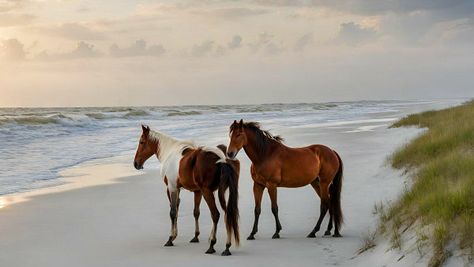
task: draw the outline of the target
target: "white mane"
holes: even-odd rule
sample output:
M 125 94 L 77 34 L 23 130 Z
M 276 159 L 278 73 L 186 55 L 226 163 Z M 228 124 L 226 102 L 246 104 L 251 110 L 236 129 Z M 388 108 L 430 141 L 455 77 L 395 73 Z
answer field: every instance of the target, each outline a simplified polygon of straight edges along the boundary
M 148 137 L 150 139 L 159 142 L 159 152 L 157 155 L 160 162 L 164 161 L 168 158 L 173 155 L 180 154 L 187 148 L 197 148 L 193 141 L 182 140 L 176 139 L 165 134 L 157 131 L 150 130 Z
M 185 140 L 180 140 L 167 135 L 158 131 L 150 130 L 148 138 L 154 141 L 159 141 L 159 148 L 158 159 L 162 162 L 172 155 L 177 154 L 181 154 L 186 148 L 190 148 L 195 149 L 200 148 L 205 151 L 210 152 L 216 154 L 220 158 L 216 163 L 222 163 L 226 162 L 226 156 L 223 151 L 216 147 L 200 146 L 199 148 L 193 141 Z

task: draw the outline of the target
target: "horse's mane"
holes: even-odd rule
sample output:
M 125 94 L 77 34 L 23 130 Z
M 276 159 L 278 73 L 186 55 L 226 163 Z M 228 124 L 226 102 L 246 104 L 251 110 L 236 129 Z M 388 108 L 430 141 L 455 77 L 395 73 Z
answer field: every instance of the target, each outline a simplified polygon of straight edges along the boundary
M 282 144 L 284 140 L 281 136 L 272 134 L 268 131 L 266 130 L 262 130 L 260 124 L 257 122 L 245 122 L 241 125 L 245 128 L 250 130 L 255 133 L 256 141 L 257 148 L 260 153 L 264 153 L 270 144 L 275 143 L 275 142 L 281 144 Z M 240 126 L 238 122 L 234 123 L 230 126 L 230 133 L 231 133 Z
M 194 142 L 186 140 L 182 140 L 174 138 L 163 133 L 158 131 L 150 130 L 148 137 L 148 139 L 154 142 L 159 142 L 159 153 L 158 158 L 159 156 L 160 161 L 172 154 L 177 153 L 182 154 L 185 150 L 189 148 L 194 149 L 198 147 Z

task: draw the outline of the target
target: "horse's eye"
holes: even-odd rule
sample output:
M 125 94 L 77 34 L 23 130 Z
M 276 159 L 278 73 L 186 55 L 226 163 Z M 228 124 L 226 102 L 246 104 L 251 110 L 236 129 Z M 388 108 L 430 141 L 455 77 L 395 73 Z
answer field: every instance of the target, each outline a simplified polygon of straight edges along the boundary
M 139 144 L 144 145 L 146 143 L 142 141 L 140 142 L 139 143 Z

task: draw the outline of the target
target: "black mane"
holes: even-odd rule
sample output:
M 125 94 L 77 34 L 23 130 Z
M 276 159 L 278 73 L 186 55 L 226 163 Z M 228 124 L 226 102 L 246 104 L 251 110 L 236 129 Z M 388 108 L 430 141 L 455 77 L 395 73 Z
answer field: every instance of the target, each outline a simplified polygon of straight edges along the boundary
M 257 122 L 246 122 L 242 124 L 243 128 L 248 129 L 254 132 L 255 133 L 257 149 L 262 154 L 267 150 L 268 146 L 275 142 L 281 144 L 284 140 L 281 136 L 277 135 L 272 135 L 269 131 L 263 130 L 260 128 L 260 124 Z M 238 123 L 233 123 L 230 127 L 230 133 L 231 133 L 241 125 L 237 122 Z

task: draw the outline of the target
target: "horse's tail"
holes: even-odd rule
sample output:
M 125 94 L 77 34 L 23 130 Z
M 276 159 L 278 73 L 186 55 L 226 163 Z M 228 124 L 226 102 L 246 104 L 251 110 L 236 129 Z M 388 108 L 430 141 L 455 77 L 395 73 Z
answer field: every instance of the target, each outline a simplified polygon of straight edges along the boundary
M 339 167 L 330 187 L 330 195 L 331 207 L 333 215 L 334 223 L 338 230 L 340 227 L 343 222 L 343 215 L 341 205 L 341 195 L 343 175 L 343 163 L 340 157 L 337 152 L 334 151 L 338 159 L 339 163 Z
M 219 201 L 222 207 L 225 211 L 225 219 L 226 227 L 228 232 L 233 234 L 237 247 L 240 243 L 239 226 L 238 191 L 238 183 L 239 173 L 238 173 L 240 165 L 238 161 L 227 159 L 225 163 L 219 163 L 220 167 L 220 182 L 218 192 Z M 225 190 L 229 189 L 228 202 L 226 206 L 225 194 Z M 234 163 L 238 166 L 233 166 Z

